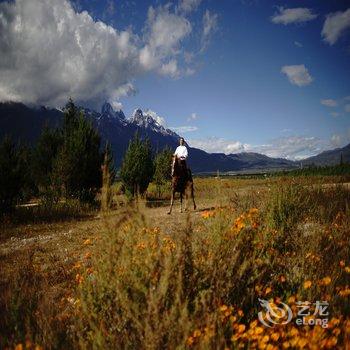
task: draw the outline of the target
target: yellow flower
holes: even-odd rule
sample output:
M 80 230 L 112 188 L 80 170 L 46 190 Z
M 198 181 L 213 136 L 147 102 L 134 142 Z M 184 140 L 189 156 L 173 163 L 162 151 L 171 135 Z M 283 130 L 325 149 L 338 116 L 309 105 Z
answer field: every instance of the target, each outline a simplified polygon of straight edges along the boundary
M 271 339 L 274 341 L 278 341 L 279 337 L 280 337 L 278 333 L 275 332 L 271 334 Z
M 350 274 L 350 267 L 348 266 L 346 266 L 344 270 L 345 270 L 345 272 Z
M 308 342 L 307 341 L 305 338 L 300 338 L 298 342 L 298 346 L 302 348 L 305 347 Z
M 206 219 L 211 217 L 215 216 L 215 211 L 211 210 L 213 211 L 206 210 L 208 211 L 205 211 L 201 214 L 202 218 Z
M 85 245 L 90 245 L 91 243 L 91 239 L 87 239 L 82 243 Z
M 305 281 L 303 287 L 304 285 L 304 289 L 309 289 L 311 287 L 312 283 L 310 280 L 306 280 L 308 281 Z
M 191 335 L 189 338 L 188 336 L 187 343 L 188 347 L 189 346 L 193 345 L 194 341 L 193 337 Z
M 17 344 L 15 348 L 15 350 L 23 350 L 23 345 L 20 343 L 21 344 Z
M 269 294 L 272 290 L 272 288 L 271 287 L 267 287 L 265 291 L 265 295 Z
M 244 324 L 239 324 L 238 327 L 237 331 L 239 332 L 237 333 L 243 333 L 245 331 L 246 327 Z
M 196 338 L 201 336 L 201 331 L 198 329 L 196 329 L 193 334 L 193 337 Z
M 321 285 L 327 286 L 328 285 L 331 283 L 331 277 L 327 276 L 325 277 L 321 280 Z
M 258 334 L 256 335 L 263 333 L 263 328 L 261 327 L 256 327 L 255 330 L 255 334 Z

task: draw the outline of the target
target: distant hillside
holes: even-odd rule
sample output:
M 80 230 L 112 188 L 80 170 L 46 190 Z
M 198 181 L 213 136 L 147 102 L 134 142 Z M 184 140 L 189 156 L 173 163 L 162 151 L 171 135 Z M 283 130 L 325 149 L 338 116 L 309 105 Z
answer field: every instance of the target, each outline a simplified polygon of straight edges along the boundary
M 109 103 L 105 103 L 100 112 L 82 107 L 86 115 L 100 132 L 103 142 L 107 140 L 111 143 L 117 167 L 121 166 L 121 161 L 130 140 L 137 130 L 141 137 L 148 137 L 155 151 L 160 150 L 167 146 L 174 150 L 178 143 L 179 135 L 159 123 L 151 112 L 136 109 L 130 118 L 126 118 L 121 110 L 114 110 Z M 30 107 L 20 103 L 0 103 L 0 139 L 9 134 L 15 139 L 19 139 L 33 145 L 39 136 L 44 125 L 56 127 L 60 124 L 63 114 L 61 110 L 42 107 Z M 221 153 L 210 154 L 200 149 L 189 147 L 189 164 L 193 172 L 214 172 L 218 170 L 222 172 L 261 169 L 287 169 L 297 166 L 294 162 L 279 158 L 272 158 L 256 153 L 241 153 L 228 155 Z
M 342 148 L 338 148 L 333 150 L 325 151 L 315 156 L 305 159 L 301 162 L 303 166 L 315 165 L 318 166 L 336 165 L 340 164 L 341 154 L 342 156 L 344 164 L 345 163 L 350 163 L 350 144 L 348 144 L 348 145 Z

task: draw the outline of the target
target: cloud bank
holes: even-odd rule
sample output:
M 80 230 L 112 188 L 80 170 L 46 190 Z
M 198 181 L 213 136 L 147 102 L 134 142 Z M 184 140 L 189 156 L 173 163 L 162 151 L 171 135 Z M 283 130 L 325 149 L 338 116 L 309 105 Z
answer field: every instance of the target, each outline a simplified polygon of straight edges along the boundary
M 253 145 L 241 142 L 237 140 L 230 140 L 214 137 L 203 139 L 192 139 L 188 140 L 191 147 L 200 148 L 210 153 L 223 153 L 228 154 L 246 152 L 254 152 L 264 154 L 270 157 L 277 158 L 284 158 L 292 160 L 299 160 L 316 155 L 323 151 L 337 147 L 345 146 L 350 140 L 350 128 L 345 134 L 333 134 L 329 140 L 327 140 L 315 137 L 303 136 L 289 136 L 277 138 L 270 141 L 269 143 L 260 145 Z
M 183 60 L 184 52 L 182 45 L 194 29 L 186 16 L 190 11 L 194 11 L 200 4 L 199 0 L 181 0 L 180 5 L 181 11 L 176 7 L 168 5 L 148 8 L 147 19 L 142 31 L 142 36 L 137 35 L 130 30 L 118 30 L 100 21 L 95 21 L 87 11 L 77 12 L 68 0 L 18 0 L 11 2 L 0 2 L 0 76 L 0 102 L 9 100 L 56 106 L 62 106 L 69 96 L 82 103 L 97 105 L 107 99 L 117 105 L 120 98 L 135 93 L 133 82 L 136 77 L 150 71 L 172 78 L 193 74 L 193 68 Z

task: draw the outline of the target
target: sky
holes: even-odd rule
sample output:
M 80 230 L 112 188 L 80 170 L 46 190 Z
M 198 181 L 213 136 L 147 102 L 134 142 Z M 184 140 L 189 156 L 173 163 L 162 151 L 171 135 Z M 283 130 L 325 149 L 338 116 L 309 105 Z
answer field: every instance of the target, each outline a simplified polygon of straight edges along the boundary
M 248 151 L 264 153 L 270 156 L 300 159 L 350 143 L 350 1 L 338 1 L 203 0 L 152 1 L 104 0 L 26 0 L 0 1 L 0 100 L 63 107 L 69 95 L 80 104 L 99 110 L 105 100 L 129 116 L 138 108 L 149 110 L 165 125 L 184 137 L 190 146 L 201 148 L 209 152 L 234 153 Z

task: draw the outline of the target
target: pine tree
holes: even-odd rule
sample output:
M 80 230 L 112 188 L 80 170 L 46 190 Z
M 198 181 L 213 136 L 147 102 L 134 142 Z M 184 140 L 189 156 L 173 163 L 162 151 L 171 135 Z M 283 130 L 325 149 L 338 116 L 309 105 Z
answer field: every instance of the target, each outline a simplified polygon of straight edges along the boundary
M 160 152 L 156 155 L 154 163 L 155 163 L 155 170 L 153 180 L 156 185 L 159 198 L 161 195 L 161 189 L 164 184 L 171 179 L 171 164 L 172 156 L 173 152 L 169 148 L 165 148 L 164 150 Z
M 6 211 L 12 208 L 19 200 L 23 198 L 24 193 L 28 187 L 30 180 L 28 177 L 29 173 L 28 166 L 28 151 L 23 147 L 15 144 L 9 137 L 5 137 L 0 146 L 0 211 Z
M 65 108 L 64 121 L 62 129 L 62 145 L 59 150 L 53 165 L 52 180 L 54 186 L 60 190 L 66 197 L 72 197 L 77 198 L 83 201 L 93 201 L 98 188 L 101 188 L 101 169 L 102 157 L 100 153 L 100 137 L 97 131 L 93 128 L 92 123 L 85 118 L 84 113 L 75 106 L 72 100 L 69 100 Z
M 63 140 L 60 130 L 56 129 L 50 129 L 47 127 L 45 127 L 42 132 L 37 143 L 33 153 L 33 170 L 35 181 L 41 193 L 47 194 L 51 185 L 51 179 L 54 161 L 57 156 L 58 152 Z
M 122 163 L 120 175 L 127 194 L 133 196 L 143 195 L 145 193 L 154 173 L 153 162 L 151 147 L 149 140 L 141 140 L 137 132 L 134 137 L 130 142 Z

